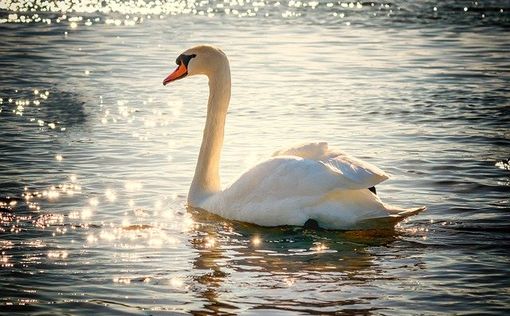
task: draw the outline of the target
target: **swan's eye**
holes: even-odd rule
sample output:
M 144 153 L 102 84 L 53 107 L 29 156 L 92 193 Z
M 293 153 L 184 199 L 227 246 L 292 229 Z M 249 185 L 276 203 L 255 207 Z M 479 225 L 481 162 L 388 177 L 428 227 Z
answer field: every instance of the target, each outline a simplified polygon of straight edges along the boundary
M 178 56 L 176 60 L 176 64 L 180 66 L 182 62 L 185 66 L 188 67 L 188 64 L 191 59 L 196 57 L 196 54 L 187 55 L 183 54 L 182 54 Z

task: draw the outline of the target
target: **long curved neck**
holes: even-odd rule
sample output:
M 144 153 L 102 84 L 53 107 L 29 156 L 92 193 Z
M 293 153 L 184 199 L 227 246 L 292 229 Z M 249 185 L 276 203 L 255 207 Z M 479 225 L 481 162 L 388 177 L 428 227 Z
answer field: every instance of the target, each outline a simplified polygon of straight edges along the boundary
M 200 207 L 199 203 L 211 195 L 221 190 L 219 170 L 221 150 L 223 145 L 225 121 L 231 94 L 231 85 L 230 70 L 228 61 L 225 61 L 224 65 L 220 65 L 216 70 L 209 75 L 209 96 L 207 110 L 207 116 L 200 150 L 193 180 L 190 189 L 188 197 L 188 203 L 192 206 Z

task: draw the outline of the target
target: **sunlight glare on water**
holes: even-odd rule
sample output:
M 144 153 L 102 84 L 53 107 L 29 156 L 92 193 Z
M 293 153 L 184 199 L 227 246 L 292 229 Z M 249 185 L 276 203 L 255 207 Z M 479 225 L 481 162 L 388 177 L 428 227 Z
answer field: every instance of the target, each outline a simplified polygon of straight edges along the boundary
M 483 314 L 504 314 L 508 311 L 509 267 L 508 253 L 509 233 L 510 64 L 509 5 L 504 1 L 394 1 L 390 2 L 280 1 L 6 1 L 0 2 L 0 189 L 0 314 L 154 314 L 158 313 L 231 314 Z M 175 59 L 185 49 L 204 42 L 220 46 L 229 56 L 232 74 L 232 98 L 227 119 L 221 173 L 224 187 L 256 162 L 291 144 L 321 140 L 374 164 L 393 176 L 376 189 L 386 202 L 407 207 L 427 205 L 428 211 L 410 218 L 388 231 L 327 231 L 289 227 L 265 228 L 227 220 L 186 207 L 186 196 L 194 171 L 206 115 L 207 79 L 191 77 L 163 88 L 162 81 L 175 67 Z

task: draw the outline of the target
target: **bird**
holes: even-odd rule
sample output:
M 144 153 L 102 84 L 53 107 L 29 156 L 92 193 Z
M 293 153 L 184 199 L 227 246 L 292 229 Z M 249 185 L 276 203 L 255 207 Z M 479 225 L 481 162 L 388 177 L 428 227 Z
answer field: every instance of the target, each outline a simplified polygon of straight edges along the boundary
M 316 142 L 298 145 L 277 151 L 268 159 L 260 162 L 245 172 L 225 190 L 221 188 L 219 170 L 221 151 L 223 146 L 225 122 L 231 96 L 231 75 L 229 61 L 225 53 L 219 48 L 208 45 L 199 45 L 186 50 L 176 58 L 177 68 L 163 80 L 163 86 L 190 76 L 203 75 L 208 77 L 209 93 L 205 126 L 194 175 L 187 198 L 187 205 L 192 208 L 204 210 L 230 220 L 244 222 L 262 226 L 300 226 L 334 230 L 353 230 L 376 229 L 394 225 L 405 218 L 423 211 L 426 207 L 403 208 L 383 203 L 375 191 L 375 186 L 390 177 L 376 166 L 335 149 L 330 149 L 327 142 Z

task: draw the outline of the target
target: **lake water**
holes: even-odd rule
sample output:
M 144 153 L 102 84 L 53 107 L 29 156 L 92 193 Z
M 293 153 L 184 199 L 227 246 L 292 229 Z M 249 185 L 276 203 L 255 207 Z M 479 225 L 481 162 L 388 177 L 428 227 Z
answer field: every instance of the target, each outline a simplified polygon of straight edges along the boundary
M 207 314 L 282 315 L 305 314 L 506 314 L 510 308 L 510 4 L 506 1 L 398 1 L 357 3 L 317 1 L 131 1 L 22 2 L 5 0 L 0 5 L 0 314 Z M 175 66 L 175 58 L 187 48 L 203 42 L 220 46 L 231 59 L 233 90 L 222 159 L 222 180 L 225 185 L 255 162 L 288 145 L 319 139 L 376 165 L 392 175 L 392 179 L 378 186 L 378 193 L 386 202 L 407 207 L 426 205 L 428 210 L 403 222 L 392 231 L 310 231 L 292 227 L 266 228 L 228 221 L 186 209 L 185 203 L 201 140 L 208 91 L 206 78 L 191 78 L 163 87 L 161 82 Z

